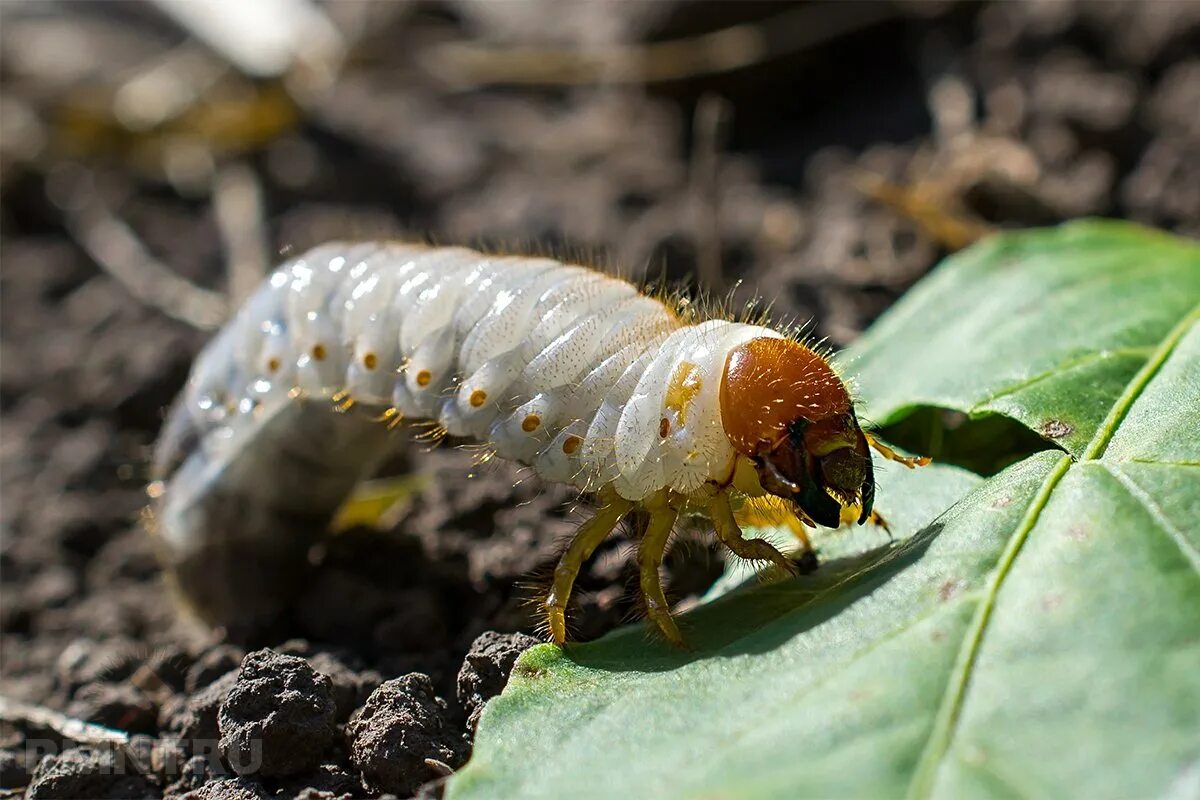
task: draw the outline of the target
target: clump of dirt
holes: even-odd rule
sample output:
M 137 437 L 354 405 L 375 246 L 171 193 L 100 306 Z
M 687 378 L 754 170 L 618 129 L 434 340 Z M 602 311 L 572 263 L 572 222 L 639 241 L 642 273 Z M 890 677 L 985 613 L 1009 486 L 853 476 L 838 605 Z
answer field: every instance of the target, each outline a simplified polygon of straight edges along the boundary
M 160 722 L 163 730 L 172 732 L 181 740 L 190 744 L 201 742 L 211 746 L 220 740 L 219 718 L 221 709 L 237 681 L 237 671 L 230 671 L 204 688 L 182 698 L 174 698 L 164 709 Z
M 373 792 L 408 796 L 422 784 L 447 774 L 466 760 L 467 744 L 458 726 L 451 718 L 446 701 L 435 695 L 432 683 L 427 675 L 412 673 L 383 683 L 371 694 L 367 701 L 351 718 L 346 727 L 346 738 L 351 762 L 361 776 L 364 787 Z
M 30 776 L 25 760 L 17 753 L 10 750 L 0 750 L 0 789 L 18 789 L 28 785 Z
M 406 446 L 390 467 L 415 475 L 417 490 L 384 531 L 359 528 L 325 540 L 308 555 L 314 572 L 300 601 L 257 641 L 235 641 L 182 615 L 141 524 L 149 450 L 196 354 L 210 335 L 140 299 L 149 275 L 138 247 L 199 287 L 218 292 L 255 269 L 254 236 L 272 254 L 335 238 L 433 233 L 440 241 L 513 245 L 614 264 L 635 277 L 662 275 L 743 303 L 756 294 L 837 345 L 849 341 L 946 253 L 987 230 L 1103 213 L 1200 235 L 1200 133 L 1194 111 L 1200 92 L 1200 5 L 1128 2 L 939 4 L 678 4 L 601 3 L 550 14 L 542 2 L 508 3 L 498 15 L 486 3 L 324 4 L 353 35 L 351 57 L 333 85 L 289 99 L 282 84 L 245 81 L 210 52 L 192 49 L 147 6 L 67 5 L 60 15 L 22 15 L 26 3 L 0 6 L 0 98 L 4 111 L 0 177 L 0 694 L 131 734 L 130 744 L 115 749 L 12 710 L 0 714 L 0 787 L 36 797 L 349 797 L 439 792 L 441 772 L 463 763 L 484 703 L 501 689 L 539 621 L 528 604 L 578 519 L 569 490 L 541 486 L 509 464 L 474 465 L 470 451 Z M 499 45 L 497 71 L 514 66 L 502 45 L 518 41 L 602 50 L 613 45 L 705 41 L 704 34 L 744 24 L 772 30 L 778 15 L 811 12 L 846 14 L 838 37 L 775 51 L 738 70 L 629 81 L 616 73 L 524 86 L 494 84 L 442 45 L 465 39 Z M 606 541 L 580 577 L 570 619 L 576 639 L 592 639 L 637 614 L 627 536 Z M 159 126 L 129 127 L 117 101 L 132 74 L 207 58 L 192 106 Z M 722 569 L 709 535 L 672 550 L 664 567 L 674 600 L 694 602 Z M 263 769 L 239 776 L 234 768 L 261 733 Z M 49 61 L 37 53 L 86 51 L 87 57 Z
M 41 760 L 31 778 L 25 796 L 34 800 L 74 800 L 82 797 L 118 800 L 136 800 L 140 798 L 153 798 L 159 796 L 154 786 L 139 774 L 126 774 L 126 767 L 119 762 L 119 755 L 112 750 L 79 747 L 69 749 L 57 755 L 49 755 Z
M 539 641 L 535 638 L 523 633 L 502 634 L 490 630 L 477 638 L 466 655 L 457 677 L 457 697 L 462 710 L 467 716 L 467 731 L 473 736 L 481 712 L 487 701 L 502 691 L 519 655 Z
M 304 659 L 264 649 L 247 654 L 235 681 L 219 708 L 218 723 L 220 735 L 219 745 L 222 755 L 239 774 L 272 777 L 292 775 L 315 766 L 336 735 L 335 724 L 336 706 L 331 678 L 314 670 Z

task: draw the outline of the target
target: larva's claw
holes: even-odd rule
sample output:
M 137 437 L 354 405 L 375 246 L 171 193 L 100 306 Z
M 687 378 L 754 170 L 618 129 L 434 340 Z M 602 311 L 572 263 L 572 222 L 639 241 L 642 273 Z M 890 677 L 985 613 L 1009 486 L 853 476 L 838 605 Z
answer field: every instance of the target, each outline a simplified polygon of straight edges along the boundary
M 819 561 L 815 552 L 811 549 L 803 552 L 794 560 L 799 573 L 805 575 L 810 574 L 816 571 L 819 565 Z
M 685 640 L 668 608 L 664 608 L 651 599 L 647 599 L 647 614 L 664 638 L 672 645 L 678 648 L 687 649 L 687 645 Z
M 864 521 L 869 522 L 881 529 L 887 535 L 889 543 L 894 542 L 895 538 L 891 530 L 890 524 L 877 509 L 873 509 L 866 517 Z
M 932 462 L 931 458 L 927 456 L 910 457 L 898 455 L 894 453 L 890 460 L 897 462 L 910 469 L 914 469 L 918 467 L 926 466 Z
M 551 601 L 549 598 L 546 605 L 547 617 L 547 622 L 553 643 L 561 647 L 566 643 L 566 631 L 565 612 L 562 608 L 550 605 Z

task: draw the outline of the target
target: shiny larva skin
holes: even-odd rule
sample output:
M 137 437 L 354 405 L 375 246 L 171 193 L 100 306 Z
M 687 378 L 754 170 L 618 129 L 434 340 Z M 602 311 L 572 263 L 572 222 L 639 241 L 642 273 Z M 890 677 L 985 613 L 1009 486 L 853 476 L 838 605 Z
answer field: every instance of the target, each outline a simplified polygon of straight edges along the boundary
M 357 482 L 396 445 L 389 431 L 361 409 L 407 420 L 436 420 L 447 433 L 488 442 L 498 456 L 527 464 L 545 481 L 570 483 L 585 491 L 604 491 L 620 509 L 657 498 L 692 496 L 706 486 L 731 484 L 739 456 L 722 427 L 721 379 L 731 352 L 748 341 L 784 337 L 769 328 L 719 319 L 687 325 L 659 301 L 641 294 L 630 284 L 590 269 L 544 258 L 485 255 L 471 250 L 379 242 L 324 244 L 281 265 L 201 354 L 164 430 L 156 454 L 156 533 L 185 595 L 222 624 L 275 614 L 271 573 L 282 582 L 300 544 L 315 536 Z M 262 597 L 222 609 L 222 583 L 260 583 Z M 285 547 L 274 534 L 282 520 L 305 532 Z M 328 401 L 354 400 L 356 414 L 336 414 Z
M 236 429 L 250 427 L 298 389 L 312 399 L 344 393 L 363 406 L 393 407 L 409 419 L 436 419 L 451 434 L 493 443 L 499 456 L 528 464 L 545 480 L 593 488 L 613 480 L 620 496 L 637 501 L 662 488 L 690 492 L 706 480 L 727 477 L 735 454 L 722 433 L 717 397 L 720 374 L 731 348 L 751 338 L 780 336 L 767 328 L 717 320 L 688 327 L 659 301 L 640 295 L 631 284 L 584 268 L 538 258 L 487 256 L 460 248 L 438 249 L 386 244 L 330 245 L 312 250 L 280 267 L 197 361 L 180 410 L 215 448 L 237 439 Z M 685 363 L 696 393 L 687 410 L 667 404 L 668 388 Z M 661 419 L 671 420 L 667 436 L 659 436 Z M 566 448 L 562 445 L 572 435 L 582 440 Z

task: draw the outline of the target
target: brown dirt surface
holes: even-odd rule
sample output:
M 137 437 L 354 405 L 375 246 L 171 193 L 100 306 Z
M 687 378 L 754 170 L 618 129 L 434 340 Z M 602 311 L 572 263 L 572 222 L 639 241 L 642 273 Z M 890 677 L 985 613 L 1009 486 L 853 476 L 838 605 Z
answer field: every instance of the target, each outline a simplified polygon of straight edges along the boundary
M 247 80 L 145 3 L 4 4 L 0 12 L 0 693 L 4 698 L 121 730 L 134 737 L 115 751 L 6 707 L 0 718 L 0 791 L 36 797 L 346 797 L 440 793 L 441 773 L 465 761 L 480 706 L 502 688 L 515 657 L 537 628 L 527 602 L 582 513 L 562 487 L 543 487 L 509 464 L 475 466 L 465 449 L 406 446 L 390 467 L 417 475 L 420 488 L 383 531 L 355 529 L 325 541 L 309 555 L 314 573 L 300 600 L 268 637 L 236 642 L 181 615 L 142 526 L 149 448 L 207 333 L 197 328 L 220 298 L 282 255 L 330 238 L 405 234 L 599 260 L 636 277 L 661 276 L 742 304 L 758 296 L 837 346 L 852 339 L 944 254 L 992 227 L 1044 224 L 1084 215 L 1111 215 L 1200 236 L 1200 3 L 1076 2 L 826 4 L 633 2 L 571 5 L 547 14 L 548 0 L 492 4 L 449 2 L 328 4 L 349 52 L 331 85 L 296 72 L 287 80 Z M 574 635 L 588 640 L 637 615 L 627 537 L 607 541 L 579 579 Z M 734 69 L 698 73 L 655 55 L 659 43 L 727 30 L 758 30 L 769 45 Z M 665 563 L 672 600 L 694 602 L 722 569 L 710 536 L 685 535 Z M 229 753 L 276 732 L 287 747 L 238 776 Z M 162 278 L 138 248 L 192 285 L 183 304 L 154 293 Z M 160 107 L 138 92 L 178 78 L 185 103 Z M 557 56 L 522 57 L 516 43 L 551 48 Z

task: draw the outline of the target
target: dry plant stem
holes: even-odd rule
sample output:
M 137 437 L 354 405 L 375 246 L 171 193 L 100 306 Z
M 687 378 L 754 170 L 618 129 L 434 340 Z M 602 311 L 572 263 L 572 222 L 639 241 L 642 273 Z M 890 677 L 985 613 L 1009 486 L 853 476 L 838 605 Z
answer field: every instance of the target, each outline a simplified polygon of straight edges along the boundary
M 213 190 L 213 208 L 225 252 L 227 271 L 227 290 L 231 306 L 239 306 L 258 286 L 268 271 L 268 240 L 263 212 L 261 187 L 253 170 L 245 164 L 239 163 L 221 168 L 215 176 Z
M 918 224 L 926 233 L 940 244 L 951 250 L 959 250 L 993 232 L 993 228 L 951 208 L 953 201 L 942 192 L 927 183 L 919 183 L 907 186 L 895 184 L 878 175 L 864 172 L 856 181 L 857 188 L 865 195 L 886 204 L 902 216 Z
M 116 280 L 138 300 L 201 330 L 215 329 L 227 318 L 229 306 L 220 294 L 195 285 L 177 275 L 167 266 L 153 257 L 131 229 L 98 200 L 93 200 L 82 208 L 67 211 L 66 224 L 72 235 L 104 271 Z
M 728 134 L 732 115 L 732 108 L 726 99 L 713 95 L 705 95 L 698 103 L 694 117 L 694 140 L 691 167 L 691 186 L 693 198 L 697 241 L 699 242 L 698 271 L 702 284 L 715 294 L 722 294 L 726 288 L 721 264 L 720 188 L 719 184 L 720 154 Z
M 438 45 L 419 55 L 424 66 L 439 79 L 463 88 L 491 84 L 574 85 L 609 83 L 622 79 L 631 83 L 651 83 L 678 80 L 744 68 L 781 55 L 800 51 L 892 17 L 896 12 L 888 7 L 863 4 L 845 4 L 831 14 L 828 6 L 794 8 L 758 22 L 740 24 L 696 36 L 643 44 L 614 46 L 603 50 L 582 51 L 562 48 L 530 46 L 499 48 L 462 41 Z
M 24 727 L 30 726 L 52 730 L 64 738 L 84 745 L 125 747 L 129 741 L 129 735 L 122 731 L 91 723 L 72 717 L 46 707 L 24 703 L 4 696 L 0 696 L 0 720 Z

